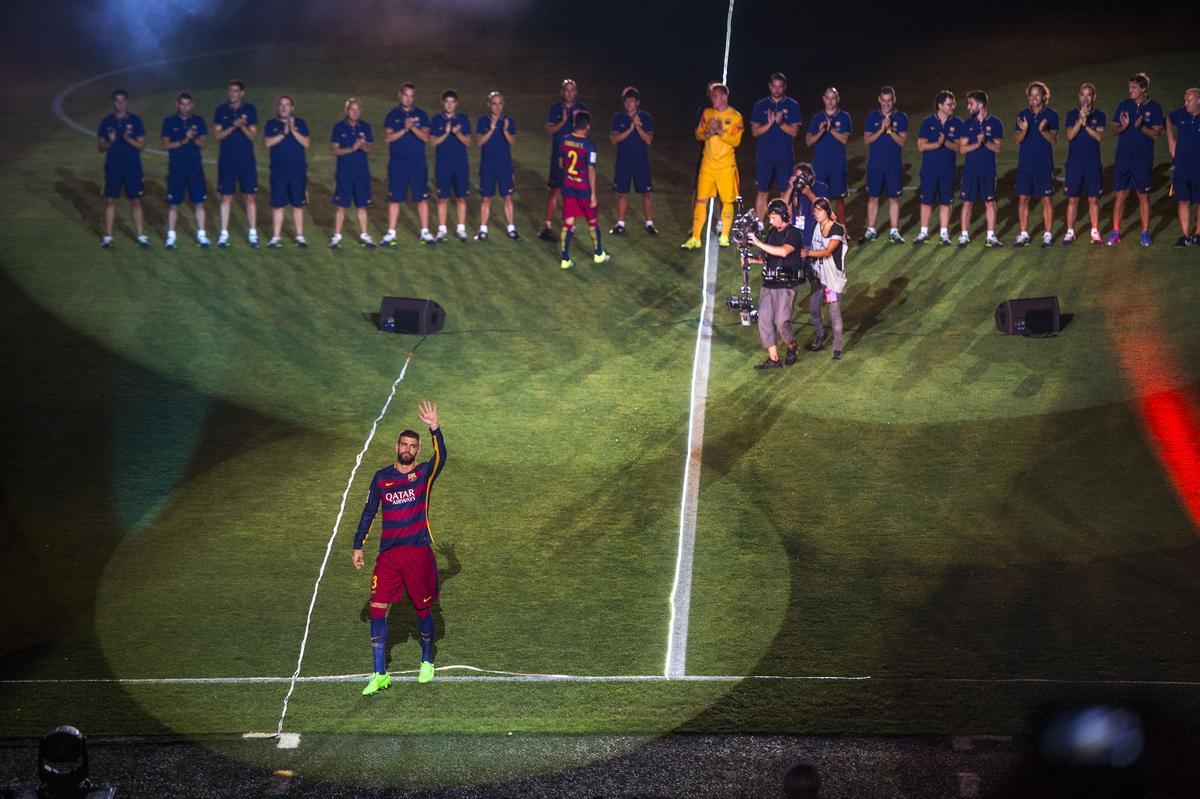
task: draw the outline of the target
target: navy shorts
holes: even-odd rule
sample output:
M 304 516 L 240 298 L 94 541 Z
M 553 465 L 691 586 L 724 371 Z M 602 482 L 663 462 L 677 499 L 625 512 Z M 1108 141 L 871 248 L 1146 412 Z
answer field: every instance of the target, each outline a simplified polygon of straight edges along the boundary
M 143 176 L 142 170 L 113 171 L 105 170 L 104 195 L 109 198 L 118 198 L 123 190 L 127 198 L 132 199 L 140 198 L 144 193 Z
M 371 177 L 366 169 L 345 174 L 338 174 L 335 179 L 335 188 L 332 201 L 335 206 L 346 208 L 350 207 L 352 203 L 359 208 L 366 208 L 372 201 Z
M 994 201 L 996 197 L 996 175 L 994 171 L 984 172 L 964 169 L 961 186 L 960 199 L 966 202 L 989 201 Z
M 484 197 L 491 197 L 498 192 L 502 196 L 507 196 L 513 194 L 515 190 L 515 184 L 512 166 L 510 165 L 502 168 L 497 169 L 486 166 L 481 166 L 479 176 L 480 194 Z
M 1096 198 L 1101 195 L 1102 187 L 1102 177 L 1099 167 L 1083 169 L 1072 167 L 1069 163 L 1065 171 L 1065 178 L 1064 191 L 1067 197 L 1076 198 L 1085 195 L 1090 198 Z
M 954 177 L 952 173 L 939 175 L 921 175 L 919 191 L 921 205 L 951 205 L 954 198 L 953 185 Z
M 1173 199 L 1179 202 L 1200 202 L 1200 172 L 1180 172 L 1177 168 L 1173 178 L 1172 187 Z
M 651 172 L 648 161 L 631 161 L 627 159 L 618 159 L 616 163 L 613 185 L 614 192 L 621 194 L 629 193 L 631 183 L 635 192 L 641 194 L 652 192 Z
M 452 195 L 456 198 L 466 198 L 469 194 L 469 170 L 468 165 L 465 161 L 457 164 L 435 164 L 435 176 L 438 198 L 445 199 Z
M 390 202 L 403 202 L 408 195 L 414 201 L 420 201 L 425 200 L 429 197 L 428 188 L 429 179 L 427 166 L 424 162 L 412 164 L 389 162 L 388 169 L 388 181 L 389 187 L 388 198 Z
M 902 189 L 902 170 L 894 168 L 884 169 L 874 169 L 868 168 L 866 180 L 866 192 L 868 197 L 877 198 L 885 194 L 892 199 L 900 196 Z
M 296 173 L 278 173 L 273 171 L 270 176 L 270 203 L 273 208 L 283 208 L 290 205 L 297 208 L 305 207 L 307 198 L 307 181 L 306 172 Z
M 1150 192 L 1152 183 L 1151 178 L 1151 164 L 1141 159 L 1122 157 L 1118 157 L 1114 163 L 1113 182 L 1113 191 L 1133 190 L 1140 194 L 1146 194 Z
M 756 187 L 759 192 L 768 192 L 773 184 L 779 193 L 785 192 L 791 180 L 793 164 L 791 161 L 763 161 L 756 163 Z
M 549 177 L 547 183 L 547 187 L 551 189 L 561 189 L 563 182 L 563 173 L 561 168 L 561 164 L 556 154 L 552 154 L 550 164 Z
M 236 193 L 236 187 L 240 185 L 242 193 L 248 195 L 256 193 L 258 184 L 256 165 L 253 161 L 231 161 L 218 160 L 218 193 L 223 196 L 229 196 Z
M 1016 192 L 1018 196 L 1028 196 L 1049 197 L 1054 194 L 1053 177 L 1052 170 L 1042 170 L 1018 169 L 1016 177 Z
M 847 172 L 840 172 L 838 173 L 816 173 L 815 179 L 826 184 L 829 189 L 829 199 L 841 199 L 846 197 L 848 192 L 847 185 Z
M 193 204 L 202 203 L 206 198 L 206 186 L 202 169 L 195 169 L 181 172 L 177 171 L 173 172 L 169 171 L 167 177 L 167 201 L 169 205 L 178 205 L 182 203 L 186 193 Z

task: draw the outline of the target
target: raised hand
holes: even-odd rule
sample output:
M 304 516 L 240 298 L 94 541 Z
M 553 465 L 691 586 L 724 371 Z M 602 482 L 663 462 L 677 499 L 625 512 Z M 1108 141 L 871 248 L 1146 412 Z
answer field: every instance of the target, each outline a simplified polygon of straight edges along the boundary
M 433 402 L 423 401 L 418 406 L 418 418 L 431 429 L 438 429 L 438 416 L 436 406 Z

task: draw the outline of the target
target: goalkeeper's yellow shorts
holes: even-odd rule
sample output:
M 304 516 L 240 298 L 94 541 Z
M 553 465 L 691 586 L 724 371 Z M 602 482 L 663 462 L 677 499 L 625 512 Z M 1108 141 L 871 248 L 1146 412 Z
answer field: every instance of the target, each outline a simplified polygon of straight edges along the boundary
M 724 203 L 733 203 L 739 192 L 739 184 L 737 168 L 729 168 L 714 170 L 702 164 L 698 176 L 696 197 L 697 201 L 707 200 L 716 196 Z

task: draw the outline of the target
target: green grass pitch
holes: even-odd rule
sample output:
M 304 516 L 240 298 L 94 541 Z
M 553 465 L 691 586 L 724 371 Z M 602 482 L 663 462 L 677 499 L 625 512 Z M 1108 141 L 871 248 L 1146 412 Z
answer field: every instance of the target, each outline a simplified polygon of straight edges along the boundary
M 553 64 L 509 53 L 480 71 L 430 58 L 413 76 L 420 87 L 456 85 L 472 118 L 501 74 L 521 132 L 517 152 L 519 241 L 419 246 L 409 208 L 395 251 L 327 250 L 332 163 L 324 137 L 348 91 L 362 98 L 372 125 L 391 107 L 394 70 L 328 49 L 299 76 L 270 49 L 236 56 L 261 114 L 277 92 L 290 91 L 311 127 L 309 250 L 250 251 L 238 207 L 229 251 L 195 249 L 186 209 L 178 252 L 162 249 L 164 159 L 145 156 L 151 250 L 135 247 L 124 203 L 116 248 L 99 250 L 101 159 L 90 140 L 49 113 L 50 96 L 87 73 L 65 69 L 28 81 L 13 103 L 29 130 L 2 133 L 0 255 L 5 351 L 3 572 L 0 623 L 0 737 L 34 736 L 67 718 L 92 733 L 216 735 L 275 730 L 286 684 L 30 683 L 18 681 L 291 675 L 313 586 L 354 459 L 416 339 L 379 334 L 369 319 L 382 294 L 435 297 L 449 313 L 445 331 L 422 341 L 356 477 L 315 608 L 302 675 L 359 674 L 371 666 L 364 604 L 370 575 L 351 569 L 350 542 L 371 471 L 389 462 L 396 431 L 416 424 L 416 401 L 437 400 L 450 455 L 431 516 L 444 583 L 438 617 L 437 662 L 513 672 L 650 676 L 663 673 L 701 283 L 701 255 L 678 251 L 690 218 L 690 116 L 656 116 L 657 239 L 642 235 L 635 201 L 626 238 L 605 238 L 613 263 L 561 272 L 553 247 L 533 240 L 544 202 L 544 108 L 553 98 Z M 388 735 L 431 782 L 494 779 L 598 758 L 572 734 L 686 731 L 1013 732 L 1052 703 L 1105 696 L 1172 710 L 1200 708 L 1200 687 L 1123 683 L 1195 680 L 1198 533 L 1166 470 L 1144 413 L 1146 396 L 1176 390 L 1196 404 L 1200 352 L 1200 250 L 1171 250 L 1176 226 L 1160 143 L 1152 247 L 965 250 L 874 245 L 850 248 L 846 360 L 811 354 L 781 374 L 756 374 L 757 335 L 717 308 L 699 502 L 687 669 L 689 675 L 870 676 L 873 680 L 628 683 L 403 683 L 367 702 L 353 683 L 298 684 L 284 728 L 307 737 L 299 751 L 258 755 L 337 777 L 356 734 Z M 1156 76 L 1155 97 L 1171 110 L 1200 60 L 1194 51 L 1049 74 L 1063 114 L 1079 81 L 1097 82 L 1109 111 L 1127 73 L 1144 67 Z M 221 87 L 232 55 L 202 57 L 121 75 L 153 137 L 177 86 Z M 1053 341 L 1011 340 L 992 331 L 991 311 L 1004 298 L 1057 294 L 1073 322 Z M 607 102 L 587 87 L 620 84 L 600 68 L 578 77 L 597 118 L 602 187 L 611 173 Z M 68 95 L 63 111 L 89 128 L 107 111 L 107 80 Z M 415 623 L 401 607 L 392 610 L 392 669 L 416 668 Z M 986 87 L 1006 125 L 1019 107 L 1026 76 L 1016 66 Z M 476 733 L 545 734 L 533 748 L 478 747 Z M 371 160 L 376 181 L 372 233 L 383 228 L 383 146 Z M 857 122 L 869 108 L 873 86 L 842 88 Z M 721 251 L 718 300 L 741 280 L 730 253 Z M 861 185 L 864 149 L 857 135 L 850 148 L 852 184 Z M 1016 207 L 1001 201 L 1001 236 L 1010 243 Z M 861 233 L 865 202 L 850 197 L 850 230 Z M 900 104 L 915 120 L 926 114 L 913 89 Z M 198 88 L 198 110 L 207 117 L 220 94 Z M 1016 150 L 1008 145 L 999 160 L 1009 188 Z M 911 190 L 903 200 L 906 234 L 916 222 Z M 748 136 L 741 153 L 745 181 L 754 155 Z M 655 83 L 641 86 L 652 114 Z M 746 115 L 754 98 L 733 99 Z M 436 107 L 432 87 L 418 101 Z

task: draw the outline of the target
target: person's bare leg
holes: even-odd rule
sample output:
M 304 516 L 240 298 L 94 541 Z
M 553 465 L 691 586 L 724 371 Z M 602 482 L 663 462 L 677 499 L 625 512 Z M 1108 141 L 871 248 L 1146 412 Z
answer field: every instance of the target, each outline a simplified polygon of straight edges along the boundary
M 1069 197 L 1067 202 L 1065 226 L 1067 234 L 1073 234 L 1075 224 L 1077 216 L 1079 199 L 1076 197 Z
M 275 208 L 273 211 L 273 230 L 272 237 L 277 239 L 281 237 L 284 217 L 284 208 Z
M 334 236 L 341 237 L 344 222 L 346 209 L 340 206 L 337 206 L 335 211 L 334 224 Z
M 1042 212 L 1044 229 L 1044 233 L 1053 233 L 1053 206 L 1051 198 L 1047 197 L 1042 197 Z
M 437 218 L 439 227 L 444 227 L 446 224 L 448 212 L 448 198 L 438 198 L 437 203 Z M 422 227 L 428 227 L 423 222 Z
M 368 235 L 368 213 L 365 207 L 356 208 L 359 227 L 361 235 Z
M 196 203 L 193 207 L 196 222 L 197 236 L 201 233 L 205 232 L 206 216 L 205 206 L 201 203 Z
M 1093 229 L 1099 232 L 1099 202 L 1097 197 L 1088 197 L 1089 211 L 1089 217 Z
M 644 214 L 644 222 L 648 223 L 653 220 L 653 205 L 652 192 L 647 191 L 642 196 L 642 203 Z
M 845 226 L 847 220 L 846 213 L 846 204 L 844 198 L 838 198 L 835 202 L 835 206 L 838 220 Z
M 506 223 L 509 225 L 514 225 L 514 207 L 513 196 L 511 194 L 504 196 L 504 211 L 506 219 Z
M 257 211 L 256 198 L 254 194 L 250 194 L 245 196 L 246 204 L 246 210 L 249 230 L 257 230 Z
M 293 207 L 293 224 L 296 237 L 299 237 L 303 236 L 304 217 L 304 209 L 301 207 Z
M 233 199 L 232 195 L 222 195 L 220 198 L 219 213 L 221 231 L 227 231 L 230 214 L 231 204 Z
M 1113 214 L 1113 231 L 1121 231 L 1122 219 L 1124 213 L 1124 207 L 1128 193 L 1128 189 L 1115 191 Z
M 131 202 L 135 233 L 139 238 L 144 234 L 144 211 L 140 199 L 133 199 Z
M 465 226 L 467 218 L 467 204 L 465 198 L 460 197 L 456 199 L 456 214 L 457 224 L 460 226 Z
M 546 210 L 545 214 L 544 227 L 549 230 L 552 226 L 552 221 L 556 207 L 559 190 L 551 187 L 548 191 Z
M 177 224 L 178 214 L 178 205 L 169 205 L 167 219 L 168 227 L 168 233 L 171 234 L 175 233 Z
M 1181 228 L 1181 234 L 1186 237 L 1190 235 L 1189 228 L 1191 215 L 1189 202 L 1179 202 L 1177 208 L 1179 221 Z
M 1144 193 L 1138 193 L 1139 209 L 1142 227 L 1142 231 L 1149 231 L 1150 227 L 1150 204 L 1148 194 Z
M 969 231 L 973 205 L 973 201 L 963 201 L 961 211 L 961 231 L 965 233 Z
M 940 227 L 947 230 L 949 227 L 952 207 L 950 204 L 944 204 L 940 206 L 939 217 Z
M 616 193 L 616 217 L 618 223 L 624 223 L 627 210 L 627 204 L 628 197 L 627 193 Z
M 755 208 L 756 216 L 760 219 L 765 219 L 766 208 L 768 203 L 768 191 L 758 191 L 756 195 L 755 204 Z
M 994 232 L 996 228 L 997 218 L 997 205 L 995 201 L 985 201 L 985 215 L 988 232 Z
M 921 229 L 927 229 L 928 227 L 932 212 L 932 206 L 930 205 L 921 204 L 919 213 L 920 225 Z
M 898 198 L 889 198 L 889 220 L 892 229 L 899 230 L 900 212 L 900 204 Z
M 1021 194 L 1018 198 L 1018 210 L 1019 232 L 1028 232 L 1029 203 L 1029 197 Z
M 113 231 L 115 222 L 117 198 L 106 198 L 105 217 L 105 235 L 110 239 L 113 235 Z
M 483 228 L 487 226 L 490 218 L 490 197 L 482 197 L 480 203 L 480 227 Z
M 869 197 L 867 201 L 867 228 L 871 230 L 875 229 L 876 222 L 879 208 L 879 197 Z
M 421 200 L 417 202 L 418 217 L 421 229 L 427 229 L 429 222 L 429 205 L 427 200 Z

